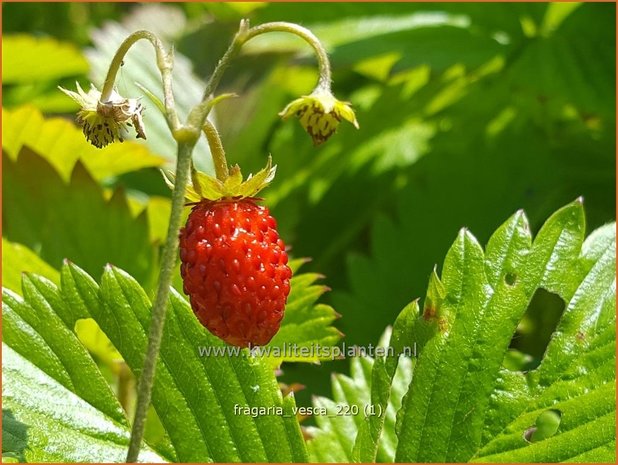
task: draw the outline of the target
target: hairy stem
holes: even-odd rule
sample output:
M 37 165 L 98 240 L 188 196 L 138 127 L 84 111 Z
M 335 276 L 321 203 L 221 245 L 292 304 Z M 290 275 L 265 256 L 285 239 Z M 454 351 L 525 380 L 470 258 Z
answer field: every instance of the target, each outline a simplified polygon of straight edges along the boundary
M 331 74 L 330 63 L 327 53 L 325 49 L 317 37 L 309 30 L 297 24 L 285 22 L 271 22 L 256 26 L 250 29 L 243 35 L 244 43 L 257 36 L 265 33 L 274 32 L 284 32 L 293 34 L 299 37 L 309 44 L 313 48 L 318 62 L 319 72 L 319 78 L 317 86 L 318 87 L 330 90 L 331 82 Z
M 316 88 L 323 89 L 330 91 L 331 83 L 331 70 L 327 52 L 317 37 L 309 30 L 294 23 L 282 22 L 272 22 L 263 24 L 250 28 L 247 20 L 242 20 L 238 31 L 228 49 L 218 63 L 206 86 L 201 104 L 196 106 L 191 112 L 188 119 L 189 126 L 202 127 L 212 106 L 207 104 L 216 89 L 225 71 L 246 42 L 259 35 L 271 32 L 284 32 L 293 34 L 301 38 L 313 48 L 318 62 L 319 76 Z
M 148 31 L 141 30 L 133 33 L 124 40 L 114 55 L 104 82 L 101 94 L 101 101 L 105 102 L 110 99 L 117 74 L 123 63 L 123 59 L 130 48 L 138 41 L 144 39 L 149 41 L 155 49 L 157 65 L 160 70 L 164 93 L 164 102 L 168 124 L 172 130 L 177 129 L 180 125 L 176 111 L 172 86 L 173 54 L 166 52 L 162 43 L 157 36 Z
M 142 442 L 147 411 L 150 403 L 157 361 L 164 327 L 169 291 L 177 256 L 178 244 L 178 237 L 184 204 L 185 190 L 188 182 L 191 157 L 194 145 L 181 143 L 178 147 L 175 186 L 172 194 L 171 211 L 167 236 L 162 255 L 161 268 L 156 296 L 152 310 L 152 314 L 148 339 L 148 345 L 143 368 L 138 381 L 136 410 L 126 462 L 131 463 L 136 462 Z
M 203 127 L 203 131 L 207 139 L 213 160 L 217 179 L 224 182 L 229 176 L 229 171 L 223 146 L 217 130 L 213 124 L 207 119 Z

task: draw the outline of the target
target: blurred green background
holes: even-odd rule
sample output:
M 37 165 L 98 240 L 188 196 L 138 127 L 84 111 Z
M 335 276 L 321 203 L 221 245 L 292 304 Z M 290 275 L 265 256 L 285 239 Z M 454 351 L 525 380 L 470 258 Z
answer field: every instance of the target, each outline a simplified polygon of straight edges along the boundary
M 65 3 L 3 3 L 3 133 L 3 204 L 4 236 L 13 244 L 24 244 L 56 270 L 66 255 L 97 277 L 107 261 L 128 269 L 145 287 L 152 287 L 170 194 L 157 170 L 161 163 L 172 166 L 174 145 L 156 108 L 144 97 L 148 138 L 143 148 L 132 142 L 114 148 L 106 158 L 53 136 L 56 127 L 34 128 L 37 112 L 72 120 L 75 107 L 55 86 L 100 84 L 116 46 L 135 29 L 151 29 L 176 48 L 175 88 L 181 115 L 198 99 L 205 79 L 225 49 L 243 17 L 255 24 L 278 20 L 297 22 L 311 29 L 326 45 L 332 61 L 335 95 L 355 106 L 361 130 L 343 124 L 330 141 L 316 149 L 296 121 L 281 122 L 276 115 L 290 100 L 310 92 L 318 74 L 309 48 L 296 38 L 276 33 L 250 42 L 225 76 L 219 92 L 236 92 L 240 97 L 221 104 L 214 115 L 231 163 L 239 163 L 245 173 L 258 171 L 271 153 L 279 171 L 274 184 L 262 193 L 295 257 L 312 257 L 304 269 L 323 273 L 332 291 L 325 298 L 343 317 L 337 322 L 347 345 L 375 343 L 405 303 L 424 295 L 430 271 L 440 263 L 461 226 L 468 227 L 481 243 L 515 210 L 525 208 L 534 232 L 552 212 L 580 195 L 584 196 L 589 230 L 615 218 L 615 4 L 541 3 L 328 3 L 193 3 L 189 4 Z M 525 320 L 513 346 L 538 359 L 563 303 L 542 294 L 531 304 L 547 310 Z M 128 53 L 117 86 L 124 95 L 140 96 L 136 81 L 160 96 L 152 51 L 145 47 Z M 328 394 L 330 371 L 347 371 L 348 361 L 320 366 L 285 365 L 282 380 L 307 385 L 298 402 L 307 406 L 310 394 Z M 15 160 L 19 137 L 40 153 Z M 212 167 L 203 142 L 195 156 L 203 169 Z M 113 190 L 115 202 L 98 205 L 87 196 L 109 198 Z M 82 160 L 87 170 L 70 176 L 76 158 Z M 75 192 L 85 193 L 81 203 L 75 200 Z

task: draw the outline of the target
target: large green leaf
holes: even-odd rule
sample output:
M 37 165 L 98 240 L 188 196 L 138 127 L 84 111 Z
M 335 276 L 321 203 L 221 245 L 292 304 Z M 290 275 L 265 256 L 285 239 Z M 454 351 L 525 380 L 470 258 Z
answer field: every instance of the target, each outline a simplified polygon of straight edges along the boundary
M 351 462 L 358 458 L 370 455 L 379 462 L 393 462 L 397 445 L 395 430 L 396 413 L 400 408 L 402 399 L 412 376 L 413 361 L 409 354 L 400 358 L 393 356 L 378 362 L 368 356 L 353 356 L 350 363 L 351 375 L 334 374 L 331 378 L 332 384 L 333 400 L 319 396 L 313 397 L 313 407 L 318 410 L 314 416 L 318 427 L 306 427 L 309 436 L 308 449 L 312 461 L 325 463 L 332 462 Z M 384 348 L 389 344 L 397 346 L 401 343 L 400 336 L 407 340 L 407 324 L 403 321 L 413 321 L 415 303 L 410 305 L 402 314 L 396 333 L 386 332 L 382 338 L 385 342 L 378 345 Z M 362 443 L 364 450 L 355 451 L 355 439 L 361 447 L 361 441 L 356 439 L 360 429 L 367 442 Z M 367 411 L 376 394 L 380 396 L 380 406 Z M 372 368 L 377 366 L 374 376 Z M 378 439 L 375 444 L 371 438 Z M 365 418 L 366 413 L 371 415 Z
M 121 424 L 127 424 L 122 410 L 102 375 L 72 330 L 76 317 L 71 313 L 72 309 L 65 304 L 56 286 L 46 279 L 33 275 L 25 275 L 22 286 L 24 298 L 3 288 L 3 341 L 13 349 L 59 383 L 108 416 Z
M 3 361 L 2 366 L 2 443 L 3 461 L 34 462 L 122 462 L 126 456 L 130 432 L 127 425 L 116 421 L 97 409 L 40 369 L 28 359 L 3 343 L 2 348 Z M 158 455 L 146 447 L 139 455 L 139 462 L 160 462 L 165 461 Z
M 229 347 L 206 331 L 193 315 L 186 300 L 172 290 L 153 394 L 153 404 L 169 436 L 179 461 L 305 461 L 306 454 L 297 420 L 292 412 L 294 401 L 291 395 L 283 399 L 273 372 L 268 365 L 245 350 L 225 352 Z M 150 301 L 135 280 L 119 269 L 109 266 L 105 268 L 100 287 L 86 274 L 74 265 L 68 264 L 62 270 L 62 290 L 72 307 L 89 312 L 119 351 L 136 376 L 140 374 L 147 343 L 147 330 L 150 320 Z M 235 410 L 236 405 L 242 407 L 268 407 L 281 409 L 267 414 L 253 417 Z M 219 350 L 208 355 L 204 350 Z
M 306 461 L 306 451 L 294 410 L 293 396 L 283 397 L 270 365 L 246 350 L 230 348 L 206 331 L 193 315 L 186 300 L 172 290 L 153 394 L 153 404 L 169 436 L 175 457 L 181 461 Z M 62 267 L 60 288 L 44 278 L 34 275 L 25 275 L 23 283 L 24 300 L 9 290 L 4 292 L 3 330 L 5 342 L 23 358 L 24 376 L 36 377 L 34 366 L 61 387 L 72 392 L 120 425 L 126 425 L 124 414 L 94 363 L 72 331 L 77 321 L 91 316 L 104 331 L 136 376 L 140 374 L 147 343 L 147 330 L 150 323 L 150 301 L 136 281 L 124 272 L 111 266 L 106 267 L 100 286 L 85 272 L 69 262 Z M 47 445 L 39 438 L 47 429 L 29 410 L 51 422 L 57 413 L 28 405 L 31 386 L 20 390 L 6 391 L 15 409 L 13 415 L 35 434 L 24 438 L 23 448 L 30 448 L 34 457 L 47 457 L 54 453 L 53 443 L 63 440 L 64 430 Z M 109 461 L 115 451 L 101 447 L 97 461 Z M 95 431 L 97 427 L 84 417 L 78 429 Z M 238 408 L 264 408 L 263 414 L 251 414 Z M 204 349 L 219 350 L 208 355 Z M 66 456 L 58 456 L 70 461 L 69 450 Z M 55 436 L 52 428 L 46 435 Z
M 533 243 L 525 215 L 520 211 L 496 231 L 484 252 L 468 231 L 462 231 L 446 257 L 441 281 L 436 272 L 432 274 L 422 315 L 411 320 L 404 311 L 395 326 L 400 328 L 396 344 L 413 345 L 419 351 L 410 387 L 402 386 L 396 377 L 389 389 L 394 359 L 387 357 L 367 366 L 363 377 L 358 376 L 358 367 L 352 371 L 357 388 L 340 395 L 340 375 L 333 378 L 335 402 L 317 397 L 315 406 L 325 406 L 330 413 L 336 413 L 338 404 L 358 404 L 361 417 L 352 419 L 334 415 L 327 417 L 315 416 L 320 428 L 308 430 L 315 436 L 308 444 L 312 458 L 317 461 L 370 461 L 377 449 L 377 461 L 443 462 L 456 461 L 521 462 L 588 461 L 614 462 L 615 452 L 615 223 L 595 230 L 584 243 L 584 219 L 582 206 L 579 200 L 559 211 L 548 220 Z M 504 368 L 505 356 L 517 326 L 538 287 L 559 294 L 568 304 L 539 367 L 529 372 L 513 371 Z M 362 420 L 365 405 L 384 406 L 386 400 L 396 399 L 395 388 L 407 392 L 396 424 L 370 415 Z M 545 438 L 535 439 L 534 432 L 548 411 L 559 411 L 558 423 Z M 395 437 L 396 455 L 383 448 L 388 437 Z
M 3 452 L 13 455 L 23 461 L 86 461 L 90 462 L 115 461 L 122 459 L 128 445 L 129 429 L 124 412 L 98 368 L 72 330 L 77 319 L 86 315 L 74 312 L 55 284 L 45 278 L 32 274 L 24 274 L 22 282 L 23 297 L 3 287 L 2 303 L 3 344 Z M 155 455 L 146 453 L 144 460 L 162 460 Z
M 89 68 L 88 62 L 73 44 L 60 42 L 50 37 L 36 37 L 22 34 L 4 36 L 2 41 L 3 49 L 2 57 L 3 79 L 3 84 L 24 83 L 31 83 L 37 81 L 49 81 L 61 78 L 85 74 Z
M 156 270 L 156 251 L 149 242 L 149 227 L 146 211 L 135 217 L 128 208 L 126 194 L 118 188 L 108 200 L 102 189 L 80 162 L 75 165 L 68 184 L 63 181 L 55 170 L 44 158 L 27 148 L 22 148 L 18 160 L 3 156 L 3 219 L 4 233 L 9 240 L 23 244 L 39 254 L 42 259 L 58 270 L 64 258 L 80 262 L 89 273 L 98 273 L 107 262 L 127 268 L 143 285 L 151 285 Z
M 399 440 L 395 461 L 568 461 L 614 461 L 615 383 L 615 225 L 609 225 L 594 233 L 583 244 L 585 227 L 582 203 L 578 200 L 560 210 L 547 221 L 533 243 L 525 215 L 520 211 L 495 232 L 484 253 L 474 237 L 466 230 L 461 231 L 446 257 L 442 272 L 443 300 L 430 300 L 414 329 L 414 336 L 422 345 L 412 381 L 398 416 L 397 428 Z M 566 308 L 540 366 L 527 373 L 507 371 L 501 366 L 516 328 L 534 294 L 540 287 L 558 295 L 566 302 Z M 562 418 L 558 431 L 542 441 L 530 443 L 526 435 L 542 413 L 550 408 L 561 412 Z
M 2 119 L 3 149 L 9 157 L 15 160 L 23 146 L 28 146 L 49 161 L 59 173 L 63 179 L 68 180 L 77 161 L 81 161 L 95 179 L 100 180 L 148 167 L 158 167 L 164 163 L 164 159 L 151 153 L 146 147 L 130 141 L 110 145 L 102 149 L 96 148 L 87 142 L 81 131 L 70 122 L 61 118 L 44 118 L 40 111 L 31 106 L 24 106 L 13 110 L 3 110 Z

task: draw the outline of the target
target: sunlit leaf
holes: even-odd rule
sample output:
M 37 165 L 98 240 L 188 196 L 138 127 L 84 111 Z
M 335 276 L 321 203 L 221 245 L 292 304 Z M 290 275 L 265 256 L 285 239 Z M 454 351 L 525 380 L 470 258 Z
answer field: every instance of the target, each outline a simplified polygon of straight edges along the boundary
M 283 399 L 273 373 L 266 364 L 253 357 L 245 350 L 226 354 L 226 345 L 206 331 L 193 315 L 186 300 L 172 290 L 153 395 L 153 404 L 169 436 L 179 461 L 304 461 L 305 453 L 297 421 L 290 413 L 295 401 L 289 397 Z M 74 308 L 87 309 L 121 354 L 136 375 L 140 373 L 147 342 L 147 330 L 150 320 L 150 301 L 135 280 L 119 269 L 107 267 L 99 285 L 75 265 L 66 265 L 62 273 L 62 292 Z M 280 408 L 267 415 L 254 417 L 234 411 L 235 404 L 242 406 L 267 406 Z M 209 348 L 221 352 L 217 354 L 202 355 L 202 351 Z
M 35 81 L 49 81 L 67 77 L 85 74 L 89 68 L 88 62 L 79 50 L 72 44 L 58 41 L 50 37 L 36 37 L 24 34 L 5 35 L 2 40 L 3 51 L 2 56 L 3 84 L 28 83 Z
M 125 193 L 120 189 L 115 190 L 111 198 L 107 199 L 102 188 L 79 161 L 73 170 L 68 183 L 62 179 L 49 162 L 28 148 L 22 148 L 17 161 L 3 156 L 3 231 L 8 240 L 21 243 L 38 253 L 42 259 L 58 270 L 65 258 L 79 262 L 91 273 L 99 273 L 105 264 L 112 263 L 126 267 L 145 285 L 151 285 L 156 271 L 156 260 L 157 252 L 150 242 L 148 221 L 146 211 L 135 217 L 130 211 Z
M 2 425 L 3 429 L 3 462 L 6 455 L 14 458 L 18 462 L 80 462 L 84 463 L 121 462 L 125 459 L 128 445 L 130 432 L 128 427 L 117 422 L 89 404 L 45 373 L 41 371 L 24 356 L 17 353 L 3 343 L 3 381 L 2 385 L 3 407 Z M 140 452 L 139 462 L 164 462 L 163 458 L 147 447 Z
M 2 238 L 2 285 L 7 288 L 17 293 L 21 293 L 21 285 L 22 273 L 26 272 L 35 273 L 44 276 L 55 283 L 59 283 L 59 272 L 44 261 L 33 251 L 24 245 Z
M 615 382 L 615 225 L 610 225 L 595 233 L 584 243 L 585 224 L 582 203 L 578 200 L 560 210 L 547 221 L 533 242 L 525 215 L 520 211 L 496 231 L 484 252 L 474 237 L 463 229 L 447 254 L 441 276 L 445 294 L 439 310 L 445 319 L 444 325 L 436 325 L 421 316 L 412 333 L 417 337 L 422 328 L 431 325 L 430 336 L 420 351 L 413 378 L 398 416 L 397 428 L 399 440 L 395 461 L 448 462 L 481 461 L 502 462 L 590 460 L 614 462 Z M 506 372 L 503 362 L 516 328 L 535 292 L 541 287 L 564 298 L 566 308 L 539 367 L 527 372 Z M 539 428 L 538 418 L 550 407 L 561 414 L 560 426 L 542 440 L 535 440 L 531 428 Z
M 65 180 L 69 179 L 74 166 L 79 159 L 95 179 L 100 180 L 143 168 L 161 166 L 165 160 L 159 156 L 155 155 L 143 146 L 129 141 L 112 144 L 102 149 L 98 149 L 87 142 L 83 134 L 73 123 L 62 118 L 44 118 L 40 111 L 30 105 L 11 110 L 3 110 L 2 118 L 3 150 L 12 160 L 16 159 L 22 147 L 27 146 L 34 150 L 51 163 Z

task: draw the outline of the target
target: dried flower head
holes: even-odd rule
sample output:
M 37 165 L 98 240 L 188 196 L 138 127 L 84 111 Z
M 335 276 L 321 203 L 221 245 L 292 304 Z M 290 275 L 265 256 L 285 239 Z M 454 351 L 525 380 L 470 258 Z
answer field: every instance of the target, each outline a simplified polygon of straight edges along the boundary
M 348 121 L 358 129 L 359 127 L 355 114 L 348 102 L 344 102 L 337 100 L 329 90 L 318 88 L 309 95 L 302 97 L 293 101 L 284 108 L 279 114 L 284 120 L 293 115 L 298 117 L 302 126 L 312 138 L 315 146 L 319 145 L 327 140 L 336 130 L 341 120 L 344 119 Z
M 92 84 L 89 91 L 85 92 L 76 82 L 78 93 L 59 87 L 63 92 L 79 104 L 81 108 L 78 112 L 76 122 L 80 125 L 87 140 L 96 147 L 101 148 L 117 140 L 121 142 L 127 137 L 130 126 L 134 128 L 138 138 L 146 139 L 142 118 L 143 107 L 138 99 L 128 99 L 121 96 L 114 90 L 107 101 L 101 101 L 101 93 Z

